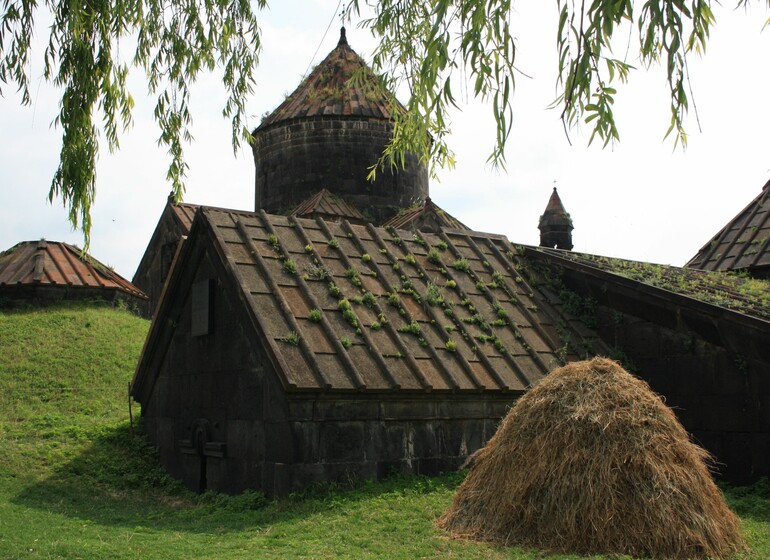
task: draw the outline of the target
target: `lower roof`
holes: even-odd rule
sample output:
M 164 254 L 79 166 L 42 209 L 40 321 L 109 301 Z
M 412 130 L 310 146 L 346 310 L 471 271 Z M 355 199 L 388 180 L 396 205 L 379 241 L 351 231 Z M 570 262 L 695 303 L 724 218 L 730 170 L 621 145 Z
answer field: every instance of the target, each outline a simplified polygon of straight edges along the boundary
M 131 296 L 146 299 L 145 294 L 130 282 L 112 270 L 78 248 L 67 243 L 42 240 L 21 242 L 0 254 L 0 287 L 42 286 L 76 288 L 101 288 L 107 290 L 117 290 Z
M 527 256 L 545 255 L 551 263 L 569 263 L 578 270 L 585 272 L 589 269 L 594 269 L 638 282 L 641 287 L 651 287 L 676 296 L 688 298 L 743 315 L 747 320 L 754 319 L 770 321 L 770 281 L 728 271 L 710 271 L 641 262 L 539 247 L 527 249 Z

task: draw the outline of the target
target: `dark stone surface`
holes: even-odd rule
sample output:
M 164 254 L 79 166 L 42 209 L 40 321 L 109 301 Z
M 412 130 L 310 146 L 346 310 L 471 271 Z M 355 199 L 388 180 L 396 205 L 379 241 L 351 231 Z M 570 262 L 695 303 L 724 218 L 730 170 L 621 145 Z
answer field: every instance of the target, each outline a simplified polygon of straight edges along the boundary
M 643 318 L 619 312 L 602 302 L 597 313 L 599 334 L 607 344 L 622 351 L 626 358 L 635 366 L 634 373 L 646 380 L 674 411 L 685 428 L 716 458 L 719 475 L 732 483 L 741 484 L 770 474 L 770 462 L 765 444 L 770 438 L 770 417 L 767 413 L 761 388 L 767 386 L 770 367 L 767 363 L 746 358 L 743 346 L 736 346 L 737 339 L 719 336 L 718 325 L 703 315 L 686 313 L 673 329 L 648 320 L 659 319 L 677 312 L 674 305 L 659 314 L 649 302 Z M 624 306 L 626 310 L 642 309 L 640 305 Z
M 227 283 L 229 276 L 219 273 L 220 262 L 205 252 L 188 273 L 190 282 L 218 278 L 213 287 L 211 332 L 202 336 L 191 336 L 191 292 L 186 290 L 166 316 L 175 322 L 167 350 L 161 359 L 160 371 L 149 401 L 142 404 L 147 433 L 159 449 L 160 461 L 170 474 L 195 491 L 210 489 L 230 493 L 256 488 L 271 496 L 282 495 L 321 482 L 385 476 L 395 470 L 431 474 L 456 468 L 470 454 L 485 444 L 516 397 L 512 394 L 441 394 L 396 392 L 374 393 L 289 393 L 281 386 L 257 334 L 234 294 L 238 292 Z
M 373 119 L 327 117 L 280 123 L 256 132 L 253 148 L 256 170 L 255 210 L 263 209 L 270 213 L 284 213 L 323 188 L 343 197 L 363 212 L 370 212 L 375 221 L 382 221 L 394 214 L 397 208 L 404 208 L 428 196 L 428 169 L 412 156 L 407 157 L 405 168 L 394 172 L 390 169 L 378 170 L 376 182 L 367 181 L 368 168 L 376 163 L 390 138 L 392 128 L 388 121 Z
M 321 450 L 319 459 L 328 463 L 338 463 L 360 461 L 364 460 L 364 421 L 341 421 L 339 422 L 324 422 L 321 426 L 320 446 Z
M 142 308 L 143 315 L 148 318 L 152 316 L 156 308 L 178 244 L 183 236 L 188 233 L 174 218 L 172 210 L 168 205 L 164 210 L 143 257 L 131 282 L 138 287 L 148 296 L 149 300 Z

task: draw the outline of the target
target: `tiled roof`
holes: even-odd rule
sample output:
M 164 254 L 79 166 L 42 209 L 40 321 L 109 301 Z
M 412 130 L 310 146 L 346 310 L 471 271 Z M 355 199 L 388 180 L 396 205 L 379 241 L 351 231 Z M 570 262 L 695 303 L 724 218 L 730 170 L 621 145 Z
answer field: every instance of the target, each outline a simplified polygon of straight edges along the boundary
M 770 277 L 770 181 L 767 182 L 759 195 L 721 230 L 688 262 L 686 266 L 704 270 L 746 270 L 765 269 Z
M 175 218 L 185 234 L 189 231 L 196 212 L 200 206 L 198 205 L 179 202 L 178 204 L 170 200 L 169 205 Z
M 346 219 L 361 223 L 365 221 L 363 214 L 357 209 L 338 196 L 325 189 L 321 189 L 318 193 L 310 197 L 298 205 L 290 214 L 298 217 L 309 218 L 317 216 L 328 218 Z
M 437 225 L 450 229 L 469 230 L 469 228 L 457 219 L 439 207 L 428 197 L 420 206 L 409 208 L 403 210 L 383 224 L 383 227 L 393 227 L 399 229 L 421 229 L 421 225 L 429 221 L 433 222 Z
M 400 107 L 395 97 L 383 91 L 379 81 L 362 58 L 349 47 L 343 27 L 339 44 L 311 73 L 283 103 L 262 121 L 257 130 L 264 129 L 278 122 L 307 117 L 334 116 L 354 116 L 389 120 L 394 106 Z
M 175 244 L 181 238 L 188 234 L 199 205 L 178 202 L 174 202 L 173 192 L 168 197 L 167 202 L 133 277 L 133 282 L 153 297 L 153 290 L 145 276 L 149 274 L 154 259 L 161 250 L 161 246 L 171 241 Z
M 644 284 L 749 316 L 770 321 L 770 281 L 751 278 L 725 271 L 707 271 L 605 257 L 544 248 L 527 247 L 527 256 L 537 253 L 550 255 L 584 267 L 589 267 L 638 281 Z
M 137 288 L 127 280 L 95 259 L 87 255 L 81 255 L 81 250 L 67 243 L 42 240 L 22 242 L 0 254 L 0 286 L 8 287 L 15 286 L 61 286 L 75 288 L 102 288 L 106 290 L 118 290 L 137 297 L 146 298 L 142 291 Z
M 261 338 L 287 390 L 430 391 L 523 391 L 565 359 L 577 359 L 565 354 L 565 338 L 600 345 L 594 334 L 561 308 L 553 306 L 516 271 L 520 260 L 505 237 L 458 231 L 427 234 L 364 226 L 255 213 L 243 213 L 201 208 L 184 250 L 187 255 L 208 230 L 221 260 L 242 291 Z M 152 329 L 162 329 L 165 321 L 155 321 Z M 137 374 L 138 387 L 146 382 Z M 165 297 L 173 298 L 173 288 Z M 179 269 L 184 270 L 184 256 Z

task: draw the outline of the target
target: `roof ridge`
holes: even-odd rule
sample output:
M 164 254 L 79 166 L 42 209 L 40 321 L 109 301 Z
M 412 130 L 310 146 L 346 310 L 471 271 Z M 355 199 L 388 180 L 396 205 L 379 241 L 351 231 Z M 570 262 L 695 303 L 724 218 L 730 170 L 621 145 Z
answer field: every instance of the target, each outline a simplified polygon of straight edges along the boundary
M 709 270 L 661 264 L 649 263 L 627 259 L 555 250 L 550 248 L 529 246 L 525 246 L 527 251 L 544 254 L 550 257 L 569 263 L 575 268 L 588 268 L 621 279 L 627 282 L 634 282 L 649 290 L 658 290 L 681 298 L 685 298 L 700 305 L 707 305 L 714 311 L 734 313 L 752 320 L 758 320 L 765 323 L 770 322 L 770 316 L 761 315 L 754 309 L 747 310 L 725 304 L 717 303 L 705 297 L 697 297 L 693 294 L 712 294 L 728 298 L 732 301 L 755 302 L 754 298 L 745 297 L 741 293 L 735 292 L 735 288 L 722 283 L 720 288 L 702 285 L 703 281 L 714 277 L 711 275 L 722 275 L 726 278 L 741 278 L 739 274 L 731 270 Z M 652 267 L 657 267 L 666 269 L 674 273 L 681 272 L 687 275 L 696 276 L 695 280 L 699 282 L 698 291 L 684 289 L 678 290 L 672 288 L 673 284 L 652 283 L 649 278 L 633 276 L 628 273 L 624 274 L 621 269 L 612 267 L 612 260 L 633 265 L 641 265 L 637 270 Z M 761 282 L 770 286 L 770 280 L 746 278 L 745 282 Z

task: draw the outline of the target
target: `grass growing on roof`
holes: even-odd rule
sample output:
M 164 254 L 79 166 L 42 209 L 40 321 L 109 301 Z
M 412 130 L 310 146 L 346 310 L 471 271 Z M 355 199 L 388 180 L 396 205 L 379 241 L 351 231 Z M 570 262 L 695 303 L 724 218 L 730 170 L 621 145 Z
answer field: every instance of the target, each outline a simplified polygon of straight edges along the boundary
M 632 279 L 719 306 L 764 318 L 770 320 L 770 281 L 752 278 L 741 272 L 709 271 L 640 262 L 593 255 L 575 254 L 568 257 L 572 260 L 585 260 L 601 268 Z

